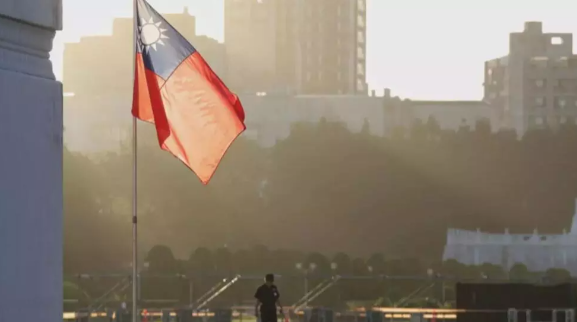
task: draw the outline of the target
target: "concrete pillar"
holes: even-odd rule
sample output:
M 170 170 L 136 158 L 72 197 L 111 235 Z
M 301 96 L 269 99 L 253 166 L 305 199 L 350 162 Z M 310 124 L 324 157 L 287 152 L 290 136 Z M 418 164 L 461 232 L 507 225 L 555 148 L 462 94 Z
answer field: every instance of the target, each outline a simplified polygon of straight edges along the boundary
M 62 322 L 62 109 L 62 85 L 54 79 L 49 56 L 56 30 L 61 29 L 61 0 L 0 0 L 0 259 L 0 321 L 39 322 Z

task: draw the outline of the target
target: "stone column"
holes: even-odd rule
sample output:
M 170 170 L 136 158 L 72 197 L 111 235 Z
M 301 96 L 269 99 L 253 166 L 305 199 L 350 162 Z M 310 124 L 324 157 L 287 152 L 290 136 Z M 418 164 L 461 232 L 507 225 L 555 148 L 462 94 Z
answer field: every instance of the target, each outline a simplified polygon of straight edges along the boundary
M 0 321 L 13 322 L 58 322 L 62 321 L 62 102 L 62 85 L 55 80 L 49 58 L 55 31 L 61 29 L 61 0 L 0 0 L 0 254 Z

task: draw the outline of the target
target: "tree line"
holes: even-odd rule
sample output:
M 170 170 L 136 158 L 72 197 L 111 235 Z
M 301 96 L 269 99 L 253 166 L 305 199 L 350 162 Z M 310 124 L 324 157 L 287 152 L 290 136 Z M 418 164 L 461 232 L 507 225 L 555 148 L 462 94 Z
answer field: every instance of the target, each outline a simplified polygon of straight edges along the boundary
M 192 251 L 188 259 L 177 259 L 168 246 L 158 245 L 152 248 L 145 257 L 145 264 L 141 276 L 141 299 L 146 307 L 166 307 L 167 301 L 171 306 L 197 305 L 203 302 L 198 299 L 217 284 L 221 287 L 236 276 L 240 278 L 207 306 L 211 308 L 252 305 L 254 291 L 263 282 L 264 274 L 273 273 L 277 276 L 276 283 L 280 288 L 284 305 L 293 305 L 308 291 L 323 283 L 328 283 L 338 277 L 332 287 L 309 303 L 315 306 L 327 306 L 341 309 L 376 306 L 431 307 L 447 308 L 455 306 L 455 283 L 460 282 L 480 283 L 495 282 L 557 283 L 573 281 L 568 271 L 560 268 L 549 269 L 545 272 L 530 272 L 525 265 L 518 263 L 508 269 L 487 263 L 479 266 L 464 265 L 452 260 L 427 263 L 414 258 L 388 259 L 381 253 L 375 253 L 367 258 L 351 257 L 344 253 L 337 253 L 333 256 L 316 253 L 282 250 L 270 250 L 261 244 L 249 249 L 232 251 L 224 247 L 212 250 L 202 247 Z M 89 278 L 69 276 L 67 280 L 76 286 L 65 293 L 65 297 L 81 300 L 81 305 L 86 305 L 91 299 L 99 297 L 119 281 L 120 277 L 113 279 L 95 275 Z M 116 290 L 113 294 L 118 301 L 131 300 L 130 288 Z
M 479 122 L 473 130 L 464 127 L 456 131 L 441 131 L 434 118 L 425 123 L 416 123 L 410 129 L 396 128 L 389 137 L 372 136 L 367 122 L 359 133 L 351 133 L 343 123 L 324 122 L 294 124 L 289 136 L 271 148 L 261 148 L 254 142 L 241 137 L 231 148 L 210 185 L 205 187 L 179 162 L 158 148 L 150 126 L 140 133 L 139 160 L 139 215 L 141 259 L 156 244 L 168 245 L 176 261 L 171 271 L 191 272 L 190 265 L 208 265 L 191 271 L 208 272 L 195 288 L 195 293 L 206 289 L 213 279 L 232 273 L 256 275 L 271 271 L 286 276 L 288 297 L 294 299 L 303 292 L 302 277 L 295 272 L 295 261 L 304 263 L 312 251 L 319 255 L 317 275 L 337 259 L 320 254 L 349 254 L 351 274 L 367 274 L 367 262 L 375 254 L 382 254 L 392 271 L 399 275 L 423 275 L 430 268 L 438 272 L 443 265 L 440 261 L 448 227 L 502 233 L 507 227 L 510 233 L 530 233 L 536 228 L 543 233 L 559 233 L 570 226 L 577 189 L 577 125 L 567 124 L 556 130 L 547 129 L 530 131 L 520 139 L 512 131 L 490 132 L 487 122 Z M 84 156 L 66 150 L 64 157 L 65 274 L 129 272 L 131 239 L 131 154 L 128 148 L 118 153 Z M 225 249 L 231 252 L 231 266 L 215 265 L 192 259 L 191 248 L 217 259 Z M 403 286 L 397 295 L 383 295 L 382 289 L 357 291 L 392 300 L 402 298 L 412 286 Z M 270 262 L 254 254 L 254 245 L 267 245 Z M 245 296 L 254 285 L 245 280 L 234 289 L 248 288 L 237 293 Z M 183 285 L 180 300 L 190 297 L 188 286 Z M 460 267 L 458 276 L 470 271 Z
M 246 249 L 259 244 L 275 249 L 287 249 L 328 254 L 342 252 L 355 257 L 367 257 L 373 253 L 383 253 L 388 258 L 415 258 L 430 263 L 441 258 L 448 227 L 502 233 L 506 227 L 512 233 L 530 233 L 536 228 L 542 233 L 559 233 L 570 226 L 577 189 L 577 126 L 568 124 L 554 131 L 548 129 L 532 131 L 519 139 L 515 133 L 506 131 L 491 133 L 487 123 L 479 122 L 474 130 L 463 128 L 457 131 L 442 131 L 432 119 L 409 129 L 398 128 L 388 137 L 371 136 L 367 123 L 360 133 L 351 133 L 344 124 L 328 122 L 295 124 L 288 137 L 271 148 L 261 148 L 255 142 L 241 138 L 231 148 L 210 185 L 203 187 L 193 174 L 176 160 L 158 148 L 150 127 L 141 132 L 139 155 L 139 220 L 141 249 L 146 250 L 157 244 L 169 245 L 177 258 L 186 258 L 190 249 L 195 247 Z M 130 148 L 119 152 L 87 157 L 66 151 L 64 161 L 65 269 L 67 273 L 117 271 L 127 270 L 130 259 L 131 157 Z

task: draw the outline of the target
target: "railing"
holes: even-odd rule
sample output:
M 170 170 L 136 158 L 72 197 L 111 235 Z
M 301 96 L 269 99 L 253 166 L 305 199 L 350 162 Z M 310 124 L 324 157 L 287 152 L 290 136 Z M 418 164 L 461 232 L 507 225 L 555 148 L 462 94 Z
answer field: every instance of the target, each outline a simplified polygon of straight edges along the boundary
M 405 321 L 428 322 L 453 321 L 460 315 L 464 315 L 472 321 L 535 322 L 575 322 L 575 310 L 566 308 L 535 310 L 519 310 L 515 309 L 503 310 L 472 310 L 429 308 L 406 308 L 380 307 L 369 310 L 359 309 L 354 311 L 336 312 L 329 309 L 322 309 L 317 311 L 330 312 L 330 318 L 320 318 L 318 313 L 315 317 L 310 309 L 295 311 L 286 308 L 287 318 L 290 322 L 376 322 Z M 207 322 L 215 316 L 215 312 L 193 312 L 189 310 L 178 311 L 156 310 L 148 311 L 144 309 L 141 313 L 141 322 L 157 322 L 178 321 L 183 314 L 189 314 L 193 317 L 199 318 L 203 322 Z M 63 321 L 87 321 L 88 316 L 92 321 L 116 321 L 116 313 L 96 312 L 84 313 L 66 312 L 63 317 Z M 255 322 L 254 307 L 232 307 L 231 321 L 240 322 L 244 321 Z

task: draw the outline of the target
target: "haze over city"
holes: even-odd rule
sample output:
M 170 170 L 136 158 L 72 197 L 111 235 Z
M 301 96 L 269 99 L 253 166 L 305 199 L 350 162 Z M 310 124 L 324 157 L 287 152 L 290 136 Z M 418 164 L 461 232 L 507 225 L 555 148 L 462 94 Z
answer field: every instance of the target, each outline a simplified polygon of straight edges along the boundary
M 577 20 L 577 0 L 0 0 L 0 189 L 0 322 L 88 321 L 143 322 L 173 321 L 234 322 L 437 322 L 575 322 L 577 309 Z
M 432 2 L 428 0 L 367 0 L 367 79 L 370 88 L 380 91 L 384 88 L 391 88 L 396 95 L 413 99 L 447 100 L 480 99 L 482 95 L 483 69 L 482 62 L 506 55 L 508 51 L 508 33 L 522 30 L 524 21 L 543 21 L 545 32 L 568 32 L 577 33 L 577 20 L 575 14 L 577 3 L 571 0 L 492 0 L 488 1 L 472 0 L 444 0 Z M 64 0 L 64 20 L 65 30 L 58 33 L 52 53 L 55 73 L 60 79 L 62 74 L 62 55 L 64 43 L 78 41 L 81 36 L 110 34 L 112 30 L 112 18 L 121 16 L 130 17 L 131 1 L 105 0 L 100 1 Z M 223 13 L 223 0 L 151 0 L 151 4 L 164 13 L 181 13 L 185 5 L 197 19 L 197 29 L 200 34 L 205 34 L 222 42 L 224 38 Z
M 202 2 L 152 2 L 192 42 L 230 88 L 237 92 L 246 112 L 247 130 L 231 150 L 236 167 L 218 172 L 211 187 L 218 187 L 219 199 L 185 179 L 185 171 L 158 150 L 152 128 L 142 125 L 140 145 L 146 169 L 162 164 L 183 176 L 168 180 L 158 173 L 143 172 L 140 179 L 165 182 L 161 191 L 151 187 L 143 201 L 150 210 L 141 241 L 145 248 L 163 243 L 176 257 L 188 257 L 191 245 L 214 247 L 224 244 L 241 249 L 263 244 L 273 248 L 311 250 L 327 253 L 342 251 L 365 256 L 382 251 L 393 257 L 409 251 L 423 261 L 455 259 L 467 264 L 490 263 L 510 267 L 513 263 L 503 263 L 498 252 L 482 251 L 472 259 L 461 250 L 478 228 L 496 234 L 499 243 L 508 244 L 508 232 L 527 232 L 535 228 L 553 236 L 571 228 L 576 190 L 559 191 L 571 177 L 556 178 L 557 185 L 542 196 L 536 180 L 538 164 L 529 162 L 542 150 L 532 148 L 536 142 L 560 142 L 552 147 L 548 162 L 558 162 L 577 122 L 573 110 L 577 105 L 573 93 L 577 90 L 576 59 L 571 33 L 577 26 L 565 6 L 546 10 L 537 2 L 525 4 L 524 9 L 479 7 L 466 9 L 454 2 L 434 9 L 420 3 L 369 2 L 335 2 L 241 1 L 228 1 L 226 15 L 221 1 L 206 7 Z M 129 5 L 112 9 L 100 4 L 89 10 L 106 22 L 68 35 L 64 65 L 64 92 L 75 93 L 64 100 L 65 145 L 72 155 L 85 154 L 93 161 L 84 165 L 119 174 L 129 155 L 126 150 L 131 120 L 125 113 L 132 97 Z M 544 270 L 550 267 L 537 250 L 530 250 L 531 261 L 522 259 L 525 249 L 511 255 L 506 261 L 521 261 L 531 269 Z M 177 193 L 165 186 L 190 186 L 173 204 L 164 203 Z M 252 188 L 228 195 L 230 180 Z M 127 211 L 116 203 L 126 198 L 114 196 L 109 215 Z M 121 187 L 127 175 L 118 175 L 113 186 Z M 565 173 L 574 167 L 568 164 L 554 170 Z M 555 219 L 540 216 L 545 211 L 555 211 Z M 487 155 L 488 159 L 467 157 L 473 153 Z M 379 233 L 366 234 L 373 227 L 380 227 Z M 218 43 L 198 34 L 211 36 L 224 43 Z M 551 176 L 553 170 L 547 169 L 542 178 Z M 239 199 L 244 199 L 243 207 L 235 208 Z M 160 219 L 153 213 L 171 213 Z M 168 45 L 158 44 L 159 53 Z M 569 263 L 565 268 L 577 273 Z M 92 26 L 82 19 L 81 26 Z

